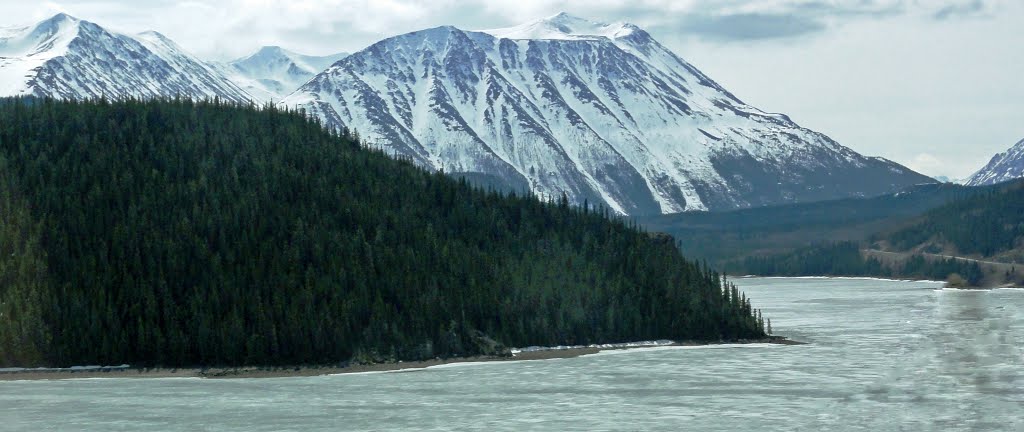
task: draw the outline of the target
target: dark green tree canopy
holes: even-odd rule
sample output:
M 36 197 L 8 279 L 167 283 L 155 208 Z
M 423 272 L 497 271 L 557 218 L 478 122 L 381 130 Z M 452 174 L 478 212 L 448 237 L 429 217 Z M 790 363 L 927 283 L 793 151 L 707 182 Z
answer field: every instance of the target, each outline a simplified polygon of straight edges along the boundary
M 534 197 L 486 191 L 361 147 L 352 131 L 327 131 L 300 113 L 186 100 L 72 102 L 9 100 L 0 104 L 0 239 L 19 239 L 1 246 L 0 273 L 0 364 L 35 362 L 54 364 L 208 365 L 334 363 L 351 359 L 417 359 L 490 353 L 500 346 L 579 344 L 657 339 L 713 340 L 762 337 L 764 333 L 748 302 L 731 299 L 718 274 L 681 256 L 671 241 L 662 241 L 610 217 L 607 211 L 572 208 L 563 202 L 545 204 Z

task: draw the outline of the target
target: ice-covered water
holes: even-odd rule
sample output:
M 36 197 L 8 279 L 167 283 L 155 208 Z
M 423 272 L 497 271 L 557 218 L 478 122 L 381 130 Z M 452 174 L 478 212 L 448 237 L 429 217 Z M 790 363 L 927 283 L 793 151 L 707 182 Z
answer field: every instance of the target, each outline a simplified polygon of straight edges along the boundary
M 30 431 L 45 430 L 303 431 L 314 430 L 745 430 L 942 430 L 1024 430 L 1024 290 L 964 291 L 943 290 L 930 283 L 863 280 L 782 279 L 742 279 L 739 284 L 771 318 L 776 332 L 811 344 L 803 346 L 758 345 L 685 348 L 659 347 L 602 353 L 573 359 L 473 364 L 416 371 L 301 378 L 219 380 L 182 379 L 98 379 L 92 380 L 0 382 L 0 430 Z

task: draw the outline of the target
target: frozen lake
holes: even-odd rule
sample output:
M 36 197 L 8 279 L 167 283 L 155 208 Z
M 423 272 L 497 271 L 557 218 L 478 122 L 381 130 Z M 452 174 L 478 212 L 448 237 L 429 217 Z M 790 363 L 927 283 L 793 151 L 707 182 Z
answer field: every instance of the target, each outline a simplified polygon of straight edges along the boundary
M 728 430 L 942 430 L 1024 430 L 1024 290 L 962 291 L 943 290 L 935 283 L 844 279 L 742 279 L 737 282 L 771 320 L 776 334 L 811 343 L 803 346 L 765 345 L 649 348 L 605 352 L 573 359 L 465 364 L 414 371 L 299 378 L 216 380 L 188 379 L 105 379 L 0 382 L 0 430 L 27 431 L 54 430 L 116 431 L 129 430 L 191 431 L 428 430 Z

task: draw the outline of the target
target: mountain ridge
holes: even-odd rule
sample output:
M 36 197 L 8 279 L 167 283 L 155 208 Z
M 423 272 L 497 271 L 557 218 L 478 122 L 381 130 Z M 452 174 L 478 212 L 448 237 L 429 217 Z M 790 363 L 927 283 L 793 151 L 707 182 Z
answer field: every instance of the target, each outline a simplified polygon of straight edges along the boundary
M 258 99 L 266 101 L 279 100 L 298 89 L 304 83 L 334 63 L 348 55 L 346 52 L 323 56 L 315 56 L 305 55 L 276 46 L 264 46 L 252 54 L 233 60 L 224 65 L 229 69 L 228 75 L 232 80 L 241 84 L 244 89 Z
M 31 95 L 66 99 L 183 97 L 195 99 L 218 98 L 238 103 L 276 101 L 293 87 L 302 87 L 282 100 L 281 106 L 301 107 L 331 128 L 357 129 L 368 142 L 429 168 L 464 177 L 477 184 L 506 190 L 529 191 L 547 200 L 567 196 L 573 204 L 601 204 L 620 214 L 657 214 L 699 210 L 720 210 L 888 193 L 932 180 L 890 160 L 862 156 L 817 132 L 799 126 L 786 115 L 766 112 L 747 104 L 655 40 L 643 29 L 630 23 L 597 23 L 564 14 L 505 29 L 470 32 L 446 25 L 385 39 L 352 56 L 307 57 L 276 47 L 268 47 L 230 63 L 203 62 L 155 31 L 129 36 L 61 13 L 34 26 L 0 29 L 0 95 Z
M 215 97 L 238 103 L 248 102 L 252 97 L 206 63 L 181 49 L 176 43 L 156 32 L 145 32 L 134 36 L 109 30 L 97 24 L 61 13 L 31 26 L 10 28 L 0 31 L 0 96 L 19 96 L 28 95 L 61 99 L 120 98 L 130 97 L 147 98 L 179 96 L 198 99 Z
M 988 185 L 1005 182 L 1024 177 L 1024 139 L 1023 139 L 1005 151 L 997 154 L 982 168 L 967 179 L 966 184 L 974 186 Z
M 280 103 L 285 106 L 302 108 L 331 127 L 355 129 L 367 139 L 428 167 L 460 175 L 479 175 L 508 189 L 528 189 L 545 198 L 567 195 L 572 203 L 602 203 L 621 214 L 652 214 L 696 210 L 723 209 L 886 193 L 932 180 L 891 161 L 862 156 L 821 134 L 801 127 L 784 115 L 768 113 L 746 104 L 652 38 L 645 30 L 630 24 L 602 24 L 563 14 L 508 29 L 468 31 L 451 26 L 434 27 L 385 39 L 336 63 Z M 837 171 L 847 178 L 839 181 Z

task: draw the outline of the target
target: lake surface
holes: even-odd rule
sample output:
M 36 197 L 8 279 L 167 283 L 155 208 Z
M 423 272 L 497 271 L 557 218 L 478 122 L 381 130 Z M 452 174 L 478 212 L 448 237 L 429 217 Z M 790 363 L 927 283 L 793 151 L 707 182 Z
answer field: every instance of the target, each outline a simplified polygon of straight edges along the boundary
M 935 283 L 836 279 L 740 279 L 738 283 L 771 320 L 776 334 L 811 343 L 803 346 L 764 345 L 650 348 L 608 352 L 573 359 L 466 364 L 415 371 L 319 377 L 227 380 L 175 379 L 106 379 L 0 382 L 0 431 L 76 430 L 97 431 L 144 430 L 186 431 L 433 430 L 726 430 L 859 430 L 1024 431 L 1024 290 L 964 291 L 943 290 Z

